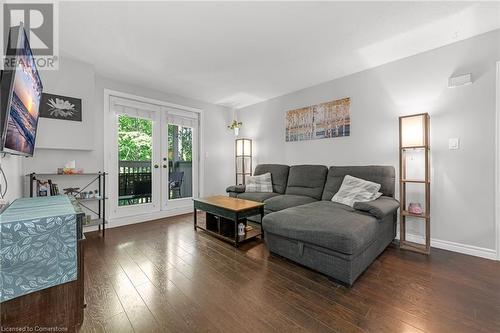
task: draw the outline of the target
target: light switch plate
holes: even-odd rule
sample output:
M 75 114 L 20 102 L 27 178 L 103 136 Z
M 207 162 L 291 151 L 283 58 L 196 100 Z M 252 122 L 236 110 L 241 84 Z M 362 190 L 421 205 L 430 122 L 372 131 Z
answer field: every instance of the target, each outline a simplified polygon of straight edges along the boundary
M 452 150 L 458 150 L 460 147 L 460 142 L 459 138 L 450 138 L 449 141 L 449 149 Z

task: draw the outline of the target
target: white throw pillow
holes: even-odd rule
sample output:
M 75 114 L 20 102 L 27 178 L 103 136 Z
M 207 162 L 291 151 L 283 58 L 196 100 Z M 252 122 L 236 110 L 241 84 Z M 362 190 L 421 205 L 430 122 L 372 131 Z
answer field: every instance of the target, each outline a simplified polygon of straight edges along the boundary
M 273 192 L 272 179 L 271 173 L 265 173 L 265 174 L 254 176 L 248 177 L 245 191 L 248 192 Z
M 333 196 L 332 201 L 347 205 L 353 207 L 354 203 L 359 202 L 365 202 L 374 200 L 380 197 L 383 194 L 379 192 L 381 185 L 373 182 L 368 181 L 348 175 L 346 175 L 338 192 Z

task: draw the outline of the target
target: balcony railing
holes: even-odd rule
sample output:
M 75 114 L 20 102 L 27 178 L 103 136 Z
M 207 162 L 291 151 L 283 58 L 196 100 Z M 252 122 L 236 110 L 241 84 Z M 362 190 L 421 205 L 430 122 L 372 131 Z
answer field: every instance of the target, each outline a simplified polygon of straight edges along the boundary
M 148 203 L 152 201 L 152 167 L 150 161 L 119 161 L 119 206 L 133 205 L 136 204 Z M 184 198 L 192 196 L 192 162 L 184 161 L 179 161 L 174 163 L 170 162 L 169 169 L 169 182 L 163 186 L 168 186 L 170 199 Z M 176 183 L 172 182 L 173 179 L 177 179 Z
M 151 166 L 151 161 L 119 161 L 119 206 L 147 203 L 151 202 L 152 195 Z

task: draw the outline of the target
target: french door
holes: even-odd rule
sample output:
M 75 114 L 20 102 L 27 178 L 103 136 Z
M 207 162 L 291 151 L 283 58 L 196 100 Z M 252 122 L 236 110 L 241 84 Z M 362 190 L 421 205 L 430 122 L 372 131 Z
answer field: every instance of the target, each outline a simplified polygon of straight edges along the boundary
M 192 206 L 192 198 L 198 196 L 199 169 L 198 162 L 199 117 L 197 113 L 134 100 L 120 97 L 110 96 L 111 128 L 113 134 L 108 162 L 110 193 L 109 197 L 111 210 L 110 214 L 112 218 L 146 214 L 183 208 Z
M 177 208 L 192 204 L 192 198 L 198 194 L 198 177 L 199 171 L 198 162 L 198 118 L 196 113 L 167 108 L 163 114 L 162 121 L 162 176 L 164 186 L 161 187 L 162 193 L 162 209 Z

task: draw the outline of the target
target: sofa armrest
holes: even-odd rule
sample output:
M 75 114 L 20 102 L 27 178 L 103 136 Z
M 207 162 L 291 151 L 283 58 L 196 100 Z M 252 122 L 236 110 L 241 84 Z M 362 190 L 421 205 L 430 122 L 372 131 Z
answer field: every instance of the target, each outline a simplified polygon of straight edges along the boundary
M 246 186 L 244 185 L 234 185 L 227 187 L 226 190 L 227 193 L 244 193 L 246 188 Z
M 375 200 L 367 202 L 356 202 L 353 207 L 354 209 L 362 211 L 367 212 L 374 216 L 378 219 L 381 219 L 390 214 L 394 213 L 398 209 L 400 205 L 399 201 L 391 197 L 383 196 Z

